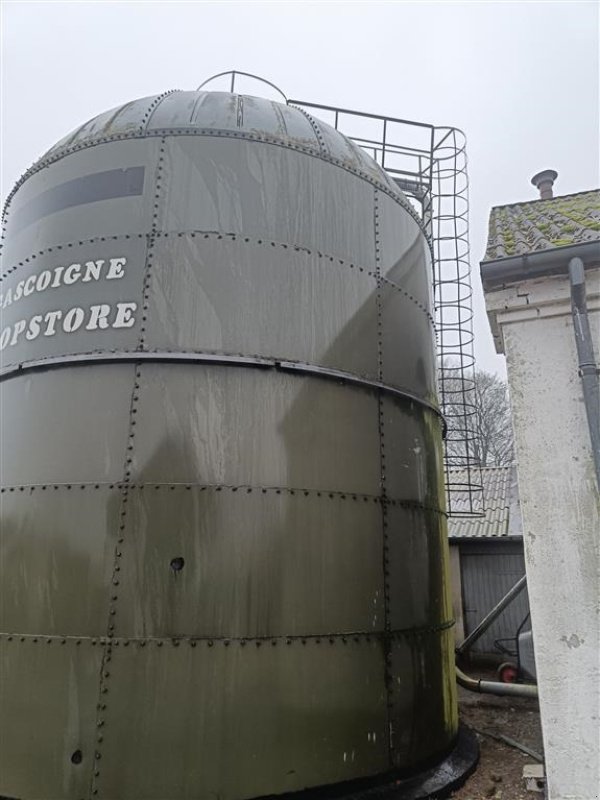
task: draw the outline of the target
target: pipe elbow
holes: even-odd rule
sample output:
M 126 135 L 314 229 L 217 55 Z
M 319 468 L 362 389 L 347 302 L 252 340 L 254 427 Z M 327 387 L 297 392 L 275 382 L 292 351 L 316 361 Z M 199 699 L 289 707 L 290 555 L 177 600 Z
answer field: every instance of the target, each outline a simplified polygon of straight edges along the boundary
M 530 684 L 506 683 L 476 679 L 466 674 L 457 666 L 455 667 L 457 683 L 464 688 L 470 691 L 481 693 L 493 694 L 499 696 L 513 696 L 534 698 L 538 698 L 538 689 L 536 685 Z

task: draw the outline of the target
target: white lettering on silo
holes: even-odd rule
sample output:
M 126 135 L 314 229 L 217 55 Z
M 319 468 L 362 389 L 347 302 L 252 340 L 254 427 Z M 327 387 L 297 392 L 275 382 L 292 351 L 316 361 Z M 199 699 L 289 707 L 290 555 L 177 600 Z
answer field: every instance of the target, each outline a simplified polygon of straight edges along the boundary
M 64 284 L 70 285 L 78 281 L 81 276 L 81 264 L 75 263 L 66 268 L 64 273 L 63 280 Z
M 111 308 L 108 304 L 100 304 L 90 306 L 90 317 L 85 329 L 87 330 L 105 329 L 109 327 L 108 316 L 110 312 Z
M 29 322 L 28 328 L 25 335 L 28 340 L 32 341 L 39 336 L 41 329 L 40 324 L 43 318 L 42 315 L 34 315 Z
M 108 272 L 106 276 L 107 280 L 122 278 L 125 274 L 123 268 L 126 263 L 126 259 L 122 257 L 120 258 L 111 258 Z
M 48 270 L 43 270 L 38 276 L 36 282 L 36 291 L 41 292 L 46 290 L 50 284 L 52 279 L 52 273 Z
M 52 288 L 56 288 L 60 285 L 60 281 L 61 275 L 64 270 L 64 267 L 60 266 L 54 269 L 54 279 L 52 283 Z
M 137 303 L 133 302 L 129 302 L 127 303 L 118 303 L 116 316 L 112 326 L 114 328 L 128 328 L 133 326 L 135 322 L 135 318 L 132 313 L 137 309 Z
M 63 333 L 70 334 L 84 329 L 89 332 L 132 328 L 136 323 L 137 302 L 127 301 L 112 303 L 101 302 L 86 306 L 71 306 L 45 311 L 18 320 L 4 327 L 0 333 L 0 350 L 20 344 L 25 340 L 32 342 L 41 336 L 50 337 Z M 124 256 L 107 259 L 96 259 L 80 263 L 74 262 L 66 267 L 60 266 L 44 269 L 18 281 L 15 286 L 9 287 L 0 296 L 0 309 L 8 308 L 18 301 L 35 293 L 41 294 L 49 289 L 66 288 L 78 282 L 83 283 L 122 279 L 125 275 L 127 260 Z
M 16 322 L 13 329 L 13 333 L 12 338 L 10 343 L 12 347 L 17 343 L 18 338 L 25 329 L 26 325 L 26 320 L 22 319 Z
M 67 333 L 71 333 L 77 330 L 83 323 L 85 315 L 83 308 L 79 307 L 75 307 L 70 309 L 64 317 L 62 326 L 64 331 Z
M 58 310 L 48 312 L 45 316 L 44 320 L 47 324 L 46 330 L 44 332 L 44 336 L 50 336 L 55 335 L 56 332 L 55 327 L 56 323 L 62 316 L 62 311 Z
M 23 293 L 23 296 L 28 296 L 35 290 L 36 275 L 32 275 L 25 281 Z
M 0 351 L 4 349 L 7 345 L 10 338 L 11 332 L 11 327 L 7 325 L 2 331 L 0 335 Z
M 89 261 L 85 263 L 86 271 L 82 279 L 82 282 L 88 282 L 92 280 L 99 280 L 100 278 L 102 267 L 106 261 L 104 259 L 100 259 L 96 261 Z

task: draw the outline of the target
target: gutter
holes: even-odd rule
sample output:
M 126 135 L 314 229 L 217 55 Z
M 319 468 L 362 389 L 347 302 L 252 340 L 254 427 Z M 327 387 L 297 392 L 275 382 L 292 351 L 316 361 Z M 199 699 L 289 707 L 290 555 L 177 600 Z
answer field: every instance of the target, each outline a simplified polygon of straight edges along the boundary
M 584 269 L 600 266 L 600 241 L 595 240 L 570 245 L 526 253 L 515 256 L 480 262 L 480 268 L 483 287 L 485 291 L 501 288 L 506 284 L 521 280 L 557 274 L 568 275 L 568 262 L 574 258 L 581 259 Z

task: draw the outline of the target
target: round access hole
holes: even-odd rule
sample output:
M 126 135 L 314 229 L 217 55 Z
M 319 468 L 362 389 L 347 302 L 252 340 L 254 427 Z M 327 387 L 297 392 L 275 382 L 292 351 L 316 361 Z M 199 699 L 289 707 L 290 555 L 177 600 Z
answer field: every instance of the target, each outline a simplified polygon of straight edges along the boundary
M 81 764 L 83 757 L 82 751 L 79 748 L 72 753 L 70 761 L 75 765 Z
M 185 561 L 183 557 L 176 557 L 170 560 L 170 565 L 171 569 L 175 572 L 181 571 L 184 567 Z

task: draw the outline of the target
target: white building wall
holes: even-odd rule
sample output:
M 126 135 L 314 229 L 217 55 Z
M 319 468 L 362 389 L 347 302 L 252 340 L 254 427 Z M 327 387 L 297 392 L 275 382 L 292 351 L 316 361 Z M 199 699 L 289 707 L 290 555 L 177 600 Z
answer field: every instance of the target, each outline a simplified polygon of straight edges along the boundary
M 548 784 L 550 800 L 593 800 L 600 796 L 600 601 L 599 597 L 600 575 L 600 507 L 571 317 L 569 283 L 566 275 L 522 282 L 513 288 L 487 292 L 486 302 L 492 325 L 506 355 L 514 427 L 518 477 L 523 522 L 526 564 L 537 667 Z M 586 271 L 588 306 L 597 359 L 600 355 L 600 271 Z

